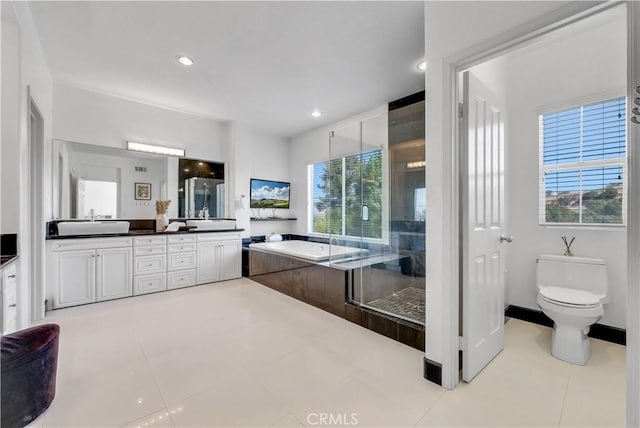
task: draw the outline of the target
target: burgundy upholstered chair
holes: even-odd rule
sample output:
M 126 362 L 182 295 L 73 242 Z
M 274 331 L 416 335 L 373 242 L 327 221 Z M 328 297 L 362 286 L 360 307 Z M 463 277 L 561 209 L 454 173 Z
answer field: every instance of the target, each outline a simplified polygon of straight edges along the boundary
M 59 330 L 59 326 L 55 324 L 45 324 L 1 336 L 1 377 L 0 381 L 1 393 L 1 428 L 22 428 L 34 420 L 48 408 L 55 396 Z

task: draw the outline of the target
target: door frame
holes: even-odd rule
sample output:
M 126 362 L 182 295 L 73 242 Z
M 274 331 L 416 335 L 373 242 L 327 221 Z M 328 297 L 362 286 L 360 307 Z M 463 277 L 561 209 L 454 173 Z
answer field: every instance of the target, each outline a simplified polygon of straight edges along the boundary
M 27 239 L 30 256 L 30 261 L 27 271 L 27 279 L 28 287 L 22 288 L 28 293 L 25 297 L 26 304 L 22 306 L 26 311 L 26 315 L 22 318 L 25 328 L 35 321 L 44 318 L 44 285 L 45 281 L 44 270 L 45 251 L 44 246 L 45 234 L 43 198 L 44 191 L 45 129 L 45 119 L 32 94 L 31 87 L 27 85 L 27 151 L 28 155 L 27 170 L 28 214 L 26 220 L 28 227 Z
M 466 173 L 460 169 L 460 135 L 458 127 L 459 73 L 474 66 L 526 46 L 552 32 L 619 5 L 624 2 L 604 2 L 567 17 L 563 15 L 566 11 L 560 10 L 532 21 L 529 25 L 511 30 L 443 60 L 444 94 L 444 138 L 450 142 L 449 150 L 445 152 L 445 162 L 450 168 L 450 174 L 444 178 L 450 191 L 448 209 L 455 216 L 444 224 L 444 235 L 449 238 L 447 257 L 451 259 L 443 273 L 443 284 L 460 284 L 460 258 L 462 241 L 460 223 L 460 211 L 464 206 L 460 200 L 460 184 Z M 628 211 L 627 235 L 629 244 L 628 254 L 627 363 L 627 402 L 634 405 L 627 405 L 627 425 L 636 427 L 640 422 L 640 409 L 635 405 L 640 399 L 640 268 L 636 261 L 640 256 L 640 249 L 632 243 L 640 242 L 640 199 L 630 191 L 627 207 Z M 459 370 L 458 341 L 460 322 L 459 287 L 443 287 L 443 301 L 448 303 L 449 313 L 442 321 L 443 358 L 442 371 L 442 386 L 451 390 L 459 383 Z M 626 4 L 627 9 L 628 65 L 628 95 L 631 99 L 633 84 L 640 82 L 640 77 L 631 73 L 640 74 L 640 70 L 633 68 L 632 64 L 640 60 L 640 56 L 636 53 L 639 47 L 634 45 L 633 34 L 640 32 L 640 4 L 628 0 Z M 640 148 L 628 143 L 628 182 L 640 185 Z M 628 126 L 628 141 L 638 141 L 640 137 L 640 127 Z

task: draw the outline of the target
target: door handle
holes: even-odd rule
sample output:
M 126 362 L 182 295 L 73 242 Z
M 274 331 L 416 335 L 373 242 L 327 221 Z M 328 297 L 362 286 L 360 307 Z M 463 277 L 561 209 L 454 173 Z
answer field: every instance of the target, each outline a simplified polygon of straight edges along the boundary
M 506 241 L 507 243 L 511 243 L 512 242 L 514 238 L 513 235 L 510 234 L 506 236 L 503 234 L 501 234 L 500 237 L 500 242 L 502 243 Z

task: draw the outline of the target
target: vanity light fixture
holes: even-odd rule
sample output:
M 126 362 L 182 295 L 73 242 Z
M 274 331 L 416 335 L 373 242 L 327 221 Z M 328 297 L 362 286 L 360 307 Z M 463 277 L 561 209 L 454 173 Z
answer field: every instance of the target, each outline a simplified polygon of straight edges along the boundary
M 127 150 L 131 151 L 135 151 L 156 154 L 183 157 L 185 156 L 185 150 L 183 149 L 173 148 L 153 145 L 135 142 L 127 141 Z
M 316 109 L 317 110 L 314 110 L 311 114 L 314 118 L 318 118 L 318 117 L 322 116 L 322 113 Z
M 406 164 L 406 168 L 409 169 L 411 169 L 422 168 L 426 166 L 426 161 L 412 161 L 414 162 L 409 162 Z
M 417 69 L 424 72 L 426 69 L 427 65 L 426 60 L 421 60 L 417 65 Z
M 194 60 L 186 56 L 181 55 L 177 55 L 179 56 L 176 56 L 177 61 L 186 66 L 190 66 L 194 64 Z

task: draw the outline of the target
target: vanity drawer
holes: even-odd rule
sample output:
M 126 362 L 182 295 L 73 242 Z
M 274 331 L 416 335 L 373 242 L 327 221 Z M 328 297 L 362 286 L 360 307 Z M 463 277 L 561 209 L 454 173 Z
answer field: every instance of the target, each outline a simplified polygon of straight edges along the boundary
M 196 252 L 186 252 L 184 253 L 175 253 L 167 255 L 168 261 L 168 270 L 170 271 L 188 269 L 194 269 L 196 266 Z
M 168 248 L 168 253 L 188 252 L 192 252 L 196 251 L 196 244 L 194 241 L 193 243 L 189 243 L 171 244 L 167 246 Z
M 196 236 L 194 235 L 190 235 L 182 234 L 180 235 L 172 236 L 168 236 L 167 239 L 168 244 L 185 243 L 192 243 L 196 242 Z
M 50 250 L 54 252 L 92 249 L 113 248 L 128 247 L 132 247 L 132 239 L 129 237 L 115 237 L 111 238 L 90 238 L 68 239 L 59 239 L 47 241 L 47 245 Z
M 208 233 L 199 233 L 197 237 L 197 242 L 210 242 L 217 241 L 241 239 L 241 236 L 239 232 L 210 232 Z
M 196 285 L 196 273 L 195 269 L 181 271 L 171 272 L 167 274 L 167 288 L 171 289 L 179 288 Z
M 137 275 L 166 272 L 166 255 L 162 254 L 163 255 L 142 256 L 134 258 L 134 275 Z
M 133 242 L 134 246 L 139 246 L 160 245 L 166 245 L 166 236 L 158 236 L 150 235 L 146 236 L 134 237 Z
M 160 254 L 166 254 L 166 245 L 157 245 L 155 246 L 140 246 L 134 248 L 134 256 L 140 256 Z
M 159 274 L 143 275 L 134 277 L 134 295 L 146 294 L 154 292 L 163 291 L 167 289 L 166 274 L 162 273 L 163 274 Z

